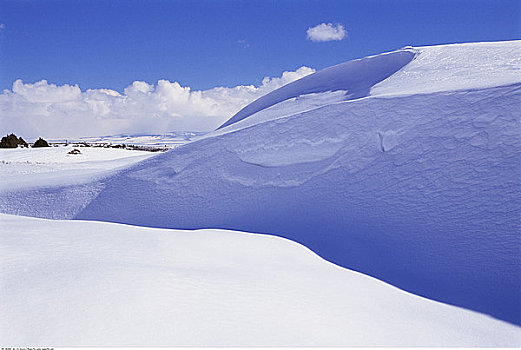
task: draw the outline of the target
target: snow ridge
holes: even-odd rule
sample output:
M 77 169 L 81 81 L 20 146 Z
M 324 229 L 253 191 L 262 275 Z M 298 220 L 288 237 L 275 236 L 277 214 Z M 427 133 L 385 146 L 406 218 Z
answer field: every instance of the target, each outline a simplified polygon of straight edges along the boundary
M 288 84 L 263 96 L 242 109 L 218 128 L 220 129 L 230 125 L 250 116 L 255 113 L 288 99 L 307 94 L 342 90 L 345 91 L 345 100 L 357 99 L 368 95 L 372 86 L 381 81 L 389 77 L 403 67 L 413 59 L 415 55 L 414 49 L 404 49 L 392 52 L 350 61 L 334 66 L 332 66 Z

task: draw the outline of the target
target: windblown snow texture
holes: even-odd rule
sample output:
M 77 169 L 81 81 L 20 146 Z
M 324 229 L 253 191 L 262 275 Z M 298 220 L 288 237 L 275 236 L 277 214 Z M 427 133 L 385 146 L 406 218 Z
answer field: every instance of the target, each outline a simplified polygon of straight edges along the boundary
M 101 188 L 90 202 L 77 207 L 84 208 L 74 217 L 158 227 L 179 228 L 224 228 L 279 235 L 302 243 L 329 261 L 371 275 L 419 295 L 483 312 L 521 325 L 521 267 L 519 262 L 521 222 L 521 112 L 521 42 L 512 42 L 467 44 L 411 49 L 418 56 L 393 75 L 399 65 L 385 61 L 398 57 L 392 54 L 377 56 L 379 64 L 364 71 L 370 76 L 391 77 L 372 87 L 370 83 L 358 99 L 331 103 L 312 109 L 292 108 L 292 104 L 314 99 L 312 95 L 292 101 L 289 87 L 272 92 L 270 98 L 255 106 L 232 124 L 200 140 L 142 162 L 100 182 Z M 299 90 L 313 93 L 332 90 L 325 87 Z M 30 199 L 30 193 L 16 193 L 20 200 Z M 277 102 L 282 102 L 250 116 L 245 116 Z M 272 109 L 255 123 L 247 122 Z M 390 69 L 386 74 L 373 74 L 381 68 Z M 60 211 L 60 200 L 55 200 L 53 210 Z M 38 215 L 50 217 L 43 209 Z M 326 95 L 317 94 L 325 102 Z M 354 65 L 345 65 L 354 72 Z M 393 80 L 397 88 L 389 87 Z

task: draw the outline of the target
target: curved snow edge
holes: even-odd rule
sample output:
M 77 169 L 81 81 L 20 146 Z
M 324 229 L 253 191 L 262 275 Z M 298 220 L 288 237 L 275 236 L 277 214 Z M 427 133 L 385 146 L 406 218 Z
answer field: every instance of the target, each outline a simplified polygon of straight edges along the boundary
M 388 78 L 409 63 L 418 52 L 410 47 L 395 51 L 349 61 L 335 66 L 329 67 L 288 84 L 259 98 L 242 109 L 217 129 L 231 125 L 259 111 L 291 98 L 307 94 L 342 90 L 346 90 L 346 100 L 357 99 L 368 95 L 372 86 Z

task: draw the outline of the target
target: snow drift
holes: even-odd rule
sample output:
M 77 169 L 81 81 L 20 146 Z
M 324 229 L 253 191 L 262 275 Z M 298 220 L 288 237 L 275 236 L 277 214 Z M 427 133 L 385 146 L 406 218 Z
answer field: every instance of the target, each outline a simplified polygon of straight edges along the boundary
M 255 113 L 288 99 L 307 94 L 334 91 L 345 91 L 345 100 L 360 98 L 368 95 L 371 87 L 387 78 L 411 61 L 415 54 L 413 50 L 409 49 L 403 49 L 394 52 L 373 56 L 347 62 L 327 68 L 291 83 L 265 95 L 251 103 L 242 109 L 219 128 L 223 128 L 246 118 Z
M 275 91 L 247 107 L 222 128 L 202 139 L 149 159 L 92 185 L 96 196 L 80 197 L 75 212 L 62 202 L 68 187 L 4 193 L 1 200 L 18 200 L 17 212 L 44 217 L 71 217 L 167 228 L 225 228 L 283 236 L 302 243 L 329 261 L 365 273 L 422 296 L 483 312 L 521 325 L 521 269 L 519 261 L 521 222 L 521 188 L 519 155 L 521 151 L 520 107 L 521 95 L 521 41 L 411 48 L 365 60 L 360 60 L 335 67 L 335 73 L 347 78 L 345 86 L 337 82 L 328 88 L 329 76 L 320 72 Z M 357 64 L 369 80 L 363 84 L 361 75 L 351 81 L 348 75 L 341 75 L 342 66 L 350 72 L 357 72 Z M 31 205 L 35 198 L 45 198 L 52 210 Z
M 519 328 L 483 315 L 432 301 L 407 293 L 367 276 L 338 267 L 319 258 L 303 246 L 276 237 L 219 230 L 184 231 L 151 229 L 104 223 L 73 221 L 56 221 L 0 215 L 0 223 L 11 229 L 0 232 L 2 246 L 0 272 L 2 276 L 0 326 L 3 343 L 13 346 L 26 346 L 30 344 L 50 344 L 58 346 L 372 346 L 521 346 L 521 332 Z

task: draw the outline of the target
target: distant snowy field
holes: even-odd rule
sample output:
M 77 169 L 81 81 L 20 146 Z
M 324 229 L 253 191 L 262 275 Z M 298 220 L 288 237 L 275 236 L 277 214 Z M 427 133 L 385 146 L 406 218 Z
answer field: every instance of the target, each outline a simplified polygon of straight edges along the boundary
M 188 231 L 146 228 L 107 223 L 80 221 L 55 221 L 0 214 L 0 223 L 5 229 L 0 232 L 0 258 L 1 290 L 0 332 L 3 345 L 24 346 L 37 344 L 55 346 L 517 346 L 521 344 L 521 332 L 519 328 L 484 315 L 432 301 L 410 294 L 370 277 L 328 263 L 303 246 L 278 237 L 221 230 Z
M 11 190 L 19 188 L 30 188 L 55 185 L 62 185 L 66 183 L 78 183 L 91 181 L 95 178 L 105 176 L 118 169 L 127 167 L 137 162 L 151 157 L 158 154 L 150 152 L 109 148 L 85 147 L 76 147 L 70 145 L 62 147 L 26 148 L 6 149 L 0 149 L 0 190 Z M 80 150 L 81 154 L 67 154 L 75 148 Z
M 85 142 L 95 144 L 120 144 L 140 146 L 148 146 L 174 148 L 192 141 L 206 134 L 206 132 L 177 131 L 179 132 L 172 132 L 161 134 L 130 134 L 110 135 L 98 137 L 85 137 L 74 139 L 51 139 L 50 142 L 59 142 L 61 143 L 66 142 L 70 143 L 77 142 Z

